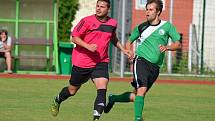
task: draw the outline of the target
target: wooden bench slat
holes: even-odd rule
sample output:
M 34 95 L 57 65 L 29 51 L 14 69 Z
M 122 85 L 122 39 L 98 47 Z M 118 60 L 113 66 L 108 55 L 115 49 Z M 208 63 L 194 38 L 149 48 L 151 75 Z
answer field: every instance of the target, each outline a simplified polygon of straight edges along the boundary
M 52 57 L 48 58 L 45 56 L 14 56 L 15 59 L 52 59 Z
M 13 55 L 14 62 L 15 66 L 15 70 L 18 70 L 19 68 L 19 66 L 18 66 L 20 62 L 21 61 L 25 59 L 26 59 L 27 62 L 29 60 L 27 59 L 40 60 L 38 61 L 42 60 L 47 62 L 48 65 L 47 68 L 48 71 L 50 65 L 53 61 L 53 57 L 52 53 L 53 47 L 53 39 L 50 38 L 49 40 L 45 39 L 31 38 L 19 38 L 17 39 L 14 38 L 12 39 L 12 43 L 15 47 L 15 51 L 16 51 L 15 53 L 19 55 Z M 49 51 L 48 49 L 44 55 L 21 55 L 19 46 L 23 46 L 21 45 L 31 46 L 32 44 L 32 47 L 38 46 L 42 46 L 46 47 L 46 50 L 48 47 Z M 48 58 L 47 55 L 47 54 L 49 54 Z
M 53 43 L 52 39 L 48 40 L 44 39 L 28 38 L 19 38 L 17 41 L 16 39 L 12 41 L 13 44 L 24 45 L 53 45 Z

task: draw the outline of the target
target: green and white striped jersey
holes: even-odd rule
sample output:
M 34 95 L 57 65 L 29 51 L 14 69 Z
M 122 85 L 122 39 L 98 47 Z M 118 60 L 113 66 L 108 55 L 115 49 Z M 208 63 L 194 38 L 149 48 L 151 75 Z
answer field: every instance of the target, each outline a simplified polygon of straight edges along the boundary
M 165 47 L 168 43 L 169 36 L 171 38 L 173 42 L 178 41 L 180 40 L 180 36 L 178 32 L 176 30 L 175 26 L 174 26 L 170 23 L 166 21 L 161 20 L 158 25 L 151 25 L 147 22 L 145 22 L 135 27 L 135 28 L 131 34 L 131 35 L 128 40 L 132 42 L 137 41 L 137 46 L 135 54 L 138 56 L 142 57 L 149 61 L 150 62 L 160 66 L 163 64 L 164 56 L 165 58 L 165 54 L 164 52 L 162 53 L 160 52 L 159 45 L 164 45 Z

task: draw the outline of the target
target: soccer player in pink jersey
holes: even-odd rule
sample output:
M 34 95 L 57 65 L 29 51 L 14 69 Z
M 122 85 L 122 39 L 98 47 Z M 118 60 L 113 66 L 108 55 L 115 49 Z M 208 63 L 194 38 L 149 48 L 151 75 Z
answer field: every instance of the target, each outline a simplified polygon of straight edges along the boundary
M 108 54 L 109 42 L 111 42 L 125 54 L 129 56 L 129 51 L 124 49 L 120 43 L 117 37 L 115 32 L 117 27 L 117 22 L 113 19 L 108 16 L 108 12 L 110 7 L 110 0 L 97 0 L 96 9 L 96 14 L 89 16 L 83 18 L 75 27 L 71 34 L 72 38 L 72 42 L 74 42 L 77 46 L 73 49 L 72 58 L 72 62 L 73 66 L 70 81 L 69 79 L 70 85 L 63 88 L 59 94 L 55 98 L 51 107 L 51 111 L 53 116 L 57 116 L 61 102 L 72 96 L 74 96 L 81 86 L 91 78 L 97 90 L 97 96 L 94 103 L 94 107 L 93 120 L 99 120 L 100 117 L 106 105 L 106 93 L 107 87 L 109 80 L 108 65 L 109 59 Z

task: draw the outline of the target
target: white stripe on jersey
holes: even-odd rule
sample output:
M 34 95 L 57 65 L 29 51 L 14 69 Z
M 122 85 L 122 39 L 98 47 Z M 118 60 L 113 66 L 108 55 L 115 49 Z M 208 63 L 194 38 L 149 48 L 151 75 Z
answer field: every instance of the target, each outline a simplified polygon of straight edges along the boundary
M 155 26 L 150 26 L 145 30 L 142 32 L 140 38 L 139 36 L 140 43 L 138 44 L 142 44 L 142 42 L 143 42 L 154 32 L 168 21 L 165 21 L 161 20 L 161 23 L 159 25 Z

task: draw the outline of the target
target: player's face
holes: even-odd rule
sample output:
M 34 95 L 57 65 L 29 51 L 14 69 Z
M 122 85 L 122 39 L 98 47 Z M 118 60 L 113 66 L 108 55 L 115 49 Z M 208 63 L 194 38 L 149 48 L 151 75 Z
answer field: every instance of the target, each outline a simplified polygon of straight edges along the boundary
M 108 7 L 108 3 L 103 1 L 98 1 L 96 5 L 96 15 L 97 17 L 101 17 L 102 18 L 107 16 L 109 8 Z
M 160 12 L 156 10 L 156 4 L 155 3 L 150 3 L 152 4 L 148 4 L 146 7 L 146 17 L 149 22 L 152 22 L 158 18 L 159 13 Z
M 5 32 L 2 32 L 0 35 L 1 40 L 4 41 L 5 41 L 7 37 Z

